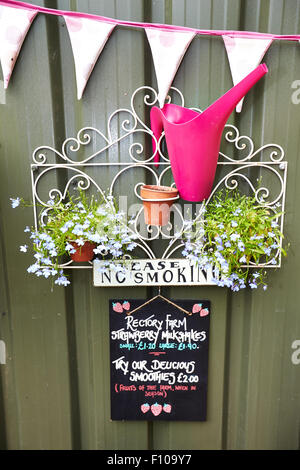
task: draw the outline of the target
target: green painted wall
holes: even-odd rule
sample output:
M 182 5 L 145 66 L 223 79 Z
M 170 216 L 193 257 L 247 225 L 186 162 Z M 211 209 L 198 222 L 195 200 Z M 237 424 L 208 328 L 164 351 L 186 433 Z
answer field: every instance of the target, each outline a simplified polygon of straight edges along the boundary
M 206 422 L 198 423 L 179 422 L 150 424 L 146 422 L 110 422 L 108 307 L 109 297 L 146 297 L 153 293 L 145 288 L 100 289 L 92 287 L 91 273 L 83 270 L 73 273 L 72 287 L 51 289 L 48 281 L 35 278 L 25 272 L 32 256 L 18 254 L 25 225 L 33 223 L 32 210 L 12 211 L 8 198 L 18 196 L 31 199 L 30 167 L 32 151 L 39 145 L 46 144 L 59 148 L 66 137 L 73 136 L 86 124 L 104 130 L 109 115 L 117 108 L 129 106 L 129 97 L 136 88 L 143 85 L 156 86 L 149 47 L 143 30 L 118 28 L 114 31 L 97 64 L 89 81 L 82 101 L 77 102 L 74 66 L 68 34 L 63 19 L 39 14 L 25 40 L 4 103 L 0 105 L 0 339 L 6 342 L 8 363 L 0 366 L 0 448 L 18 449 L 299 449 L 300 399 L 300 367 L 291 362 L 292 342 L 300 337 L 300 287 L 297 267 L 300 263 L 300 225 L 298 211 L 300 196 L 299 136 L 300 106 L 291 103 L 292 81 L 300 79 L 300 47 L 296 42 L 275 42 L 266 54 L 269 76 L 248 93 L 241 115 L 234 113 L 230 119 L 245 135 L 251 135 L 257 148 L 273 141 L 284 148 L 289 163 L 286 208 L 285 233 L 291 247 L 281 269 L 269 273 L 270 285 L 268 291 L 231 293 L 221 288 L 164 288 L 164 294 L 174 298 L 209 298 L 212 303 L 208 393 L 208 417 Z M 33 3 L 54 8 L 86 12 L 127 20 L 169 23 L 207 29 L 247 30 L 289 34 L 300 34 L 300 0 L 113 0 L 52 0 L 37 0 Z M 173 84 L 183 92 L 187 106 L 206 107 L 232 85 L 226 53 L 221 38 L 198 37 L 191 43 Z M 132 184 L 129 178 L 123 185 L 124 192 Z

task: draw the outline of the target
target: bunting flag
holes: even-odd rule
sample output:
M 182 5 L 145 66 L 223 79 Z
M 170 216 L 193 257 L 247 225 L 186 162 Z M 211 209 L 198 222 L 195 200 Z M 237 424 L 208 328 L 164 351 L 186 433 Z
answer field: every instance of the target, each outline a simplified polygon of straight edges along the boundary
M 228 56 L 234 86 L 257 66 L 274 40 L 295 41 L 300 41 L 300 34 L 293 34 L 283 35 L 246 31 L 218 30 L 205 30 L 173 25 L 154 23 L 148 23 L 120 20 L 86 13 L 53 9 L 16 0 L 0 0 L 0 61 L 3 72 L 4 89 L 7 88 L 16 61 L 27 33 L 37 13 L 64 17 L 68 30 L 74 57 L 78 99 L 81 99 L 88 80 L 103 49 L 115 26 L 142 28 L 146 31 L 152 54 L 157 79 L 159 106 L 163 107 L 167 94 L 185 53 L 193 39 L 197 35 L 212 36 L 222 36 Z M 241 112 L 243 100 L 242 99 L 235 109 Z
M 172 31 L 148 28 L 145 29 L 151 50 L 157 79 L 158 89 L 158 96 L 159 106 L 163 107 L 164 103 L 173 80 L 186 51 L 196 34 L 195 32 L 183 31 Z
M 38 11 L 18 8 L 18 9 L 0 5 L 0 60 L 3 74 L 4 88 L 7 89 L 11 75 L 20 51 L 24 40 L 31 25 Z
M 109 37 L 116 25 L 86 18 L 64 16 L 69 34 L 72 47 L 75 65 L 77 88 L 77 95 L 79 101 L 81 99 L 88 80 L 101 53 Z
M 234 85 L 238 83 L 255 68 L 259 65 L 266 52 L 272 43 L 273 39 L 251 38 L 231 37 L 233 36 L 222 35 L 227 53 Z M 236 106 L 236 112 L 241 112 L 244 98 Z

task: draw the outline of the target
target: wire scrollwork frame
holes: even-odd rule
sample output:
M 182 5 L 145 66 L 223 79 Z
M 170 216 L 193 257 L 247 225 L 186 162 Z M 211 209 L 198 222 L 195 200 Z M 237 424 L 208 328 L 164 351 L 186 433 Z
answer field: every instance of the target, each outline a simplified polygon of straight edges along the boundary
M 31 177 L 35 229 L 44 220 L 51 207 L 50 201 L 61 201 L 65 199 L 70 188 L 76 187 L 82 190 L 87 190 L 93 187 L 106 199 L 107 193 L 103 190 L 103 186 L 96 177 L 89 174 L 89 169 L 99 175 L 101 169 L 115 170 L 104 174 L 112 176 L 108 188 L 108 195 L 116 196 L 116 186 L 122 175 L 126 175 L 129 170 L 142 169 L 152 184 L 161 185 L 166 177 L 172 177 L 170 161 L 164 150 L 164 131 L 157 141 L 140 111 L 151 107 L 158 102 L 158 94 L 152 87 L 143 86 L 134 91 L 131 97 L 130 108 L 121 108 L 116 110 L 108 117 L 106 134 L 91 126 L 80 129 L 76 137 L 66 138 L 60 150 L 47 145 L 36 148 L 32 154 Z M 274 214 L 283 234 L 287 172 L 287 163 L 284 159 L 284 150 L 280 145 L 272 143 L 264 145 L 256 150 L 252 139 L 248 136 L 240 134 L 238 128 L 227 123 L 223 135 L 223 139 L 227 145 L 233 146 L 235 154 L 243 151 L 243 156 L 238 158 L 230 156 L 220 150 L 216 180 L 209 199 L 199 205 L 193 221 L 203 218 L 203 210 L 217 191 L 223 187 L 233 189 L 243 184 L 249 193 L 254 194 L 258 204 L 268 207 Z M 137 246 L 143 253 L 147 259 L 172 259 L 176 253 L 176 260 L 183 246 L 182 236 L 186 222 L 179 205 L 174 204 L 174 211 L 176 215 L 176 230 L 170 221 L 167 227 L 147 226 L 141 230 L 141 221 L 143 217 L 143 205 L 136 212 L 131 229 L 137 234 Z M 40 188 L 45 177 L 62 169 L 67 175 L 62 186 L 50 188 L 46 193 L 46 197 L 41 195 Z M 277 268 L 281 266 L 282 239 L 275 257 L 276 263 L 267 262 L 259 265 L 250 264 L 251 267 Z M 262 176 L 264 172 L 269 174 L 267 181 L 272 180 L 272 189 L 266 185 L 257 186 L 252 179 L 253 174 Z M 92 268 L 93 262 L 78 265 L 71 260 L 59 266 L 68 269 L 81 269 Z M 152 246 L 152 242 L 162 237 L 166 243 L 163 253 L 158 255 Z M 180 105 L 184 107 L 184 97 L 178 89 L 172 87 L 169 93 L 175 96 Z M 145 182 L 137 181 L 132 191 L 136 200 L 140 202 L 139 187 Z M 153 138 L 160 156 L 160 162 L 154 162 L 155 152 L 149 144 Z M 122 145 L 122 151 L 118 150 L 119 158 L 110 159 L 108 154 L 111 149 L 115 149 Z M 98 148 L 82 158 L 77 160 L 89 147 Z M 141 97 L 143 106 L 136 105 L 137 97 Z M 129 157 L 124 158 L 125 147 Z M 199 108 L 190 108 L 200 112 Z M 98 147 L 99 139 L 103 143 Z M 168 102 L 172 102 L 169 95 Z M 43 208 L 38 211 L 38 206 Z

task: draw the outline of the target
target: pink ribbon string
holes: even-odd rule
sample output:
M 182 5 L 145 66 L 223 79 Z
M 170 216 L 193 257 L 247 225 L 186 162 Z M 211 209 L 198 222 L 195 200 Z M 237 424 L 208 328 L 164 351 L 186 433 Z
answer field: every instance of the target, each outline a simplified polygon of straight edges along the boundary
M 150 28 L 157 29 L 180 32 L 189 31 L 201 35 L 220 36 L 227 35 L 233 37 L 263 39 L 272 39 L 296 41 L 300 41 L 300 35 L 281 35 L 247 31 L 221 30 L 205 30 L 173 25 L 154 23 L 149 23 L 126 21 L 95 15 L 83 13 L 52 9 L 13 0 L 0 0 L 0 5 L 31 10 L 32 11 L 59 16 L 67 16 L 91 19 L 122 26 L 140 28 Z

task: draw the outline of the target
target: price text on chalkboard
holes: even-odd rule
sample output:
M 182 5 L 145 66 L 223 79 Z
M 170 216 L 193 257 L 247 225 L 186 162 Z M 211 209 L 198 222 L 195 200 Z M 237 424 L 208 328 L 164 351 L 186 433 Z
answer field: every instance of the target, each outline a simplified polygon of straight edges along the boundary
M 111 357 L 111 419 L 116 420 L 165 420 L 204 421 L 206 416 L 210 306 L 210 302 L 205 300 L 183 300 L 177 301 L 158 296 L 149 300 L 136 300 L 118 299 L 110 300 L 110 335 Z

